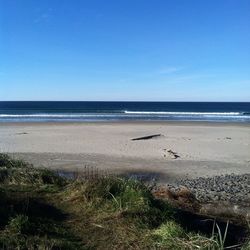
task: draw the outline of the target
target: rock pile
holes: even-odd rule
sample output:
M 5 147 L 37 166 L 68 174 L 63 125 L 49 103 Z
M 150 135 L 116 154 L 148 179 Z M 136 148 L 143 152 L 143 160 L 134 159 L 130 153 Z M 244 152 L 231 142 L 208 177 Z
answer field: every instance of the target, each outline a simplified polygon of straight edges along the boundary
M 195 195 L 198 200 L 202 202 L 217 201 L 227 201 L 231 203 L 240 203 L 245 202 L 250 204 L 250 174 L 234 175 L 236 174 L 227 174 L 229 175 L 224 175 L 205 178 L 206 177 L 201 177 L 194 179 L 188 179 L 182 180 L 177 183 L 177 186 L 183 186 L 187 188 Z M 169 188 L 175 188 L 174 186 Z

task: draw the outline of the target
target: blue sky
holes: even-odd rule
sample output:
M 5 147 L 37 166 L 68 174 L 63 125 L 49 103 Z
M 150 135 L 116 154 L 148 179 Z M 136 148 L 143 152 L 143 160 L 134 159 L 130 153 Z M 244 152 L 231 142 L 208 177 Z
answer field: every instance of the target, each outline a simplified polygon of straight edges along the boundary
M 79 0 L 45 0 L 41 1 L 31 0 L 0 0 L 0 100 L 105 100 L 190 101 L 250 101 L 250 0 L 211 0 L 207 1 L 195 0 Z

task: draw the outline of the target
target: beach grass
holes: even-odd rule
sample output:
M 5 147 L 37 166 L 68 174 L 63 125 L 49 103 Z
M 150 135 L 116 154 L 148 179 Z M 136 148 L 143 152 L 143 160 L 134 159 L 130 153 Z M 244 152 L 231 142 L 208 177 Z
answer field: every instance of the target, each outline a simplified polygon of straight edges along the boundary
M 4 154 L 0 154 L 0 249 L 7 249 L 223 249 L 226 235 L 214 233 L 209 236 L 196 232 L 192 232 L 181 226 L 175 218 L 175 210 L 165 201 L 157 199 L 153 196 L 149 187 L 138 181 L 130 179 L 115 177 L 99 177 L 90 180 L 84 179 L 66 179 L 51 170 L 40 168 L 36 168 L 26 162 L 15 160 Z M 247 243 L 243 249 L 249 249 Z

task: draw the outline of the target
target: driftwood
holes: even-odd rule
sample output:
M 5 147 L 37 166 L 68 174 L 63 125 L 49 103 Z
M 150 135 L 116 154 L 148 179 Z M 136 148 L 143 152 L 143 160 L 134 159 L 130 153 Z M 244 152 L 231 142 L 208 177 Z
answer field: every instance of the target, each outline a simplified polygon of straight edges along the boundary
M 170 149 L 168 150 L 167 151 L 172 159 L 176 159 L 180 157 L 178 154 Z M 166 149 L 162 149 L 165 151 L 166 151 Z M 165 153 L 164 156 L 165 157 L 166 157 Z
M 132 141 L 139 140 L 146 140 L 161 136 L 161 134 L 155 134 L 153 135 L 152 135 L 141 137 L 131 139 Z
M 180 157 L 177 153 L 172 151 L 173 150 L 170 150 L 166 151 L 170 154 L 172 159 L 176 159 Z

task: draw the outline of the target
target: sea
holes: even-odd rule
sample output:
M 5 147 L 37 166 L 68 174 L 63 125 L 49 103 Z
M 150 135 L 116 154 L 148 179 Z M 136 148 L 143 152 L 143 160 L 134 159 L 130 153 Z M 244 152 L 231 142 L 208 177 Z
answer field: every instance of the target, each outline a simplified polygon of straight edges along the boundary
M 118 102 L 96 101 L 12 101 L 0 101 L 0 122 L 87 122 L 110 121 L 198 121 L 221 122 L 237 122 L 250 123 L 250 102 L 165 102 Z

